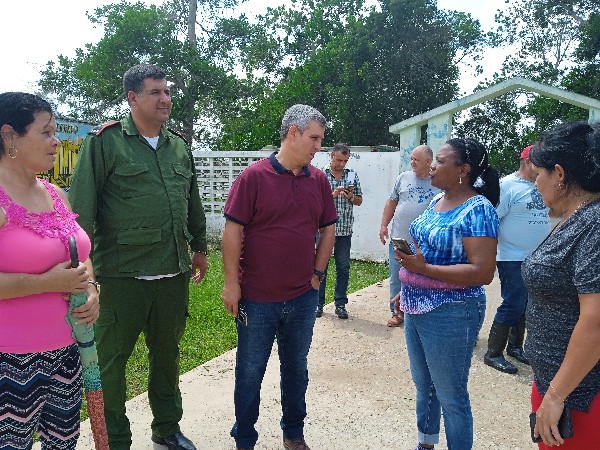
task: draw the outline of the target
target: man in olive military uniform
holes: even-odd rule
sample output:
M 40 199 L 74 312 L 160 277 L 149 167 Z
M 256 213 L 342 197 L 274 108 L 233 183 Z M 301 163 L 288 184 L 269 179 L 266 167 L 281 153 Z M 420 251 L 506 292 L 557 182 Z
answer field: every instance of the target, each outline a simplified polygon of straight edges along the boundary
M 190 277 L 198 284 L 207 272 L 205 217 L 199 195 L 192 155 L 185 141 L 165 126 L 171 113 L 172 103 L 164 71 L 153 65 L 142 64 L 133 67 L 124 74 L 124 92 L 130 107 L 130 114 L 121 121 L 110 123 L 88 136 L 82 147 L 73 176 L 69 198 L 79 223 L 93 240 L 93 262 L 98 280 L 102 286 L 101 313 L 95 329 L 105 406 L 105 414 L 111 450 L 130 449 L 132 443 L 130 425 L 125 412 L 126 389 L 125 368 L 139 335 L 143 332 L 149 352 L 148 396 L 153 415 L 152 440 L 173 450 L 192 450 L 196 448 L 190 439 L 182 434 L 179 425 L 183 413 L 179 382 L 179 342 L 185 329 Z

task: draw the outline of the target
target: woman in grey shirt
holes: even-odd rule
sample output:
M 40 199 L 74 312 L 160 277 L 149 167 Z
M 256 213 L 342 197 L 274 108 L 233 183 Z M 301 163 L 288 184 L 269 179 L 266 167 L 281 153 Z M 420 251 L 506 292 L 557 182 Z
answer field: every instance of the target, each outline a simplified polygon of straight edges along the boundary
M 543 439 L 539 449 L 561 444 L 561 449 L 600 448 L 600 286 L 600 266 L 598 262 L 600 245 L 600 123 L 592 124 L 580 122 L 560 125 L 544 134 L 539 142 L 529 153 L 537 175 L 536 184 L 547 206 L 562 213 L 562 219 L 552 232 L 523 263 L 522 272 L 529 296 L 526 315 L 528 334 L 525 350 L 534 372 L 534 384 L 532 390 L 532 408 L 536 415 L 535 435 Z M 565 406 L 572 408 L 574 437 L 566 440 L 560 435 L 557 424 Z

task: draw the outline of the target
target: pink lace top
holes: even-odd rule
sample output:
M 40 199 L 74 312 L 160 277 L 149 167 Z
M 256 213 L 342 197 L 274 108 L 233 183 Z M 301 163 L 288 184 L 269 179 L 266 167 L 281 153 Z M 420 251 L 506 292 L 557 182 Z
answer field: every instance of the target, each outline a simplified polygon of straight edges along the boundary
M 57 264 L 69 260 L 68 245 L 68 236 L 72 234 L 76 237 L 80 261 L 85 261 L 89 256 L 91 245 L 88 237 L 75 220 L 77 216 L 68 209 L 52 185 L 44 180 L 40 180 L 44 185 L 53 199 L 53 211 L 33 213 L 13 201 L 7 193 L 0 187 L 0 205 L 6 216 L 7 222 L 0 229 L 0 272 L 9 273 L 25 273 L 42 274 Z M 44 293 L 28 296 L 0 300 L 0 352 L 11 353 L 31 353 L 57 349 L 74 343 L 71 333 L 71 329 L 65 319 L 69 303 L 63 299 L 63 293 Z

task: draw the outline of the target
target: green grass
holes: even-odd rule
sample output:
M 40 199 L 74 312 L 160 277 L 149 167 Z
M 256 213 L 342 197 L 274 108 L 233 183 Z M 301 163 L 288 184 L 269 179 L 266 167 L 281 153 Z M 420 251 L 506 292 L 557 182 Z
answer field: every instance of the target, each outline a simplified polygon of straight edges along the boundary
M 221 291 L 223 284 L 223 269 L 220 251 L 211 249 L 209 256 L 209 269 L 205 278 L 200 285 L 191 284 L 190 295 L 189 316 L 184 336 L 180 345 L 181 353 L 181 373 L 184 373 L 235 347 L 237 342 L 237 335 L 233 318 L 226 313 L 221 301 Z M 127 365 L 127 398 L 129 399 L 147 390 L 148 353 L 142 334 Z M 352 261 L 348 293 L 354 292 L 388 277 L 388 269 L 386 264 L 358 261 Z M 335 279 L 335 265 L 332 259 L 329 266 L 326 299 L 327 303 L 332 302 Z M 84 404 L 82 408 L 82 421 L 87 415 Z

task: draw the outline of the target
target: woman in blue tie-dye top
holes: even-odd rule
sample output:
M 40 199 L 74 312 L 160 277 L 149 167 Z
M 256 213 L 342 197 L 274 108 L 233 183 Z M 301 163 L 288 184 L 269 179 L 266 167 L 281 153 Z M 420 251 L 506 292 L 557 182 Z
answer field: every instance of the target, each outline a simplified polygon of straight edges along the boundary
M 473 422 L 467 385 L 473 350 L 485 313 L 485 293 L 483 285 L 491 283 L 494 275 L 499 220 L 494 207 L 499 202 L 499 179 L 497 171 L 489 165 L 489 155 L 483 145 L 472 139 L 450 139 L 438 152 L 430 171 L 432 185 L 445 191 L 434 198 L 428 208 L 410 226 L 415 255 L 409 255 L 396 251 L 396 257 L 401 263 L 400 278 L 402 285 L 399 308 L 405 312 L 405 331 L 412 376 L 417 389 L 417 423 L 419 439 L 418 449 L 429 449 L 439 442 L 440 416 L 443 409 L 448 449 L 470 450 L 473 443 Z

